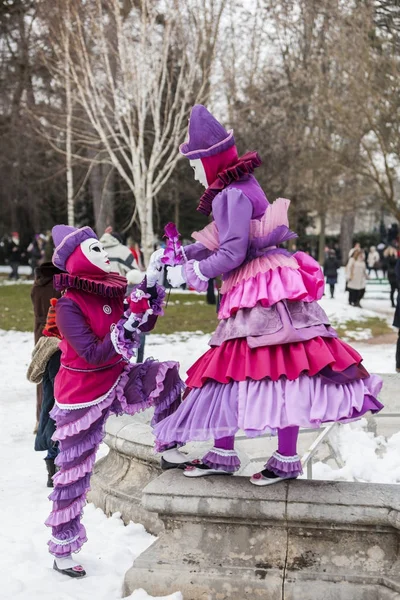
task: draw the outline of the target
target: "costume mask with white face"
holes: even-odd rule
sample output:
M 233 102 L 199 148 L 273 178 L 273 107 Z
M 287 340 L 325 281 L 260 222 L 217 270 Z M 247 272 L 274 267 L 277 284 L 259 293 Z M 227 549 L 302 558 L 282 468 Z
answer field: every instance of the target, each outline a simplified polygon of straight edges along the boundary
M 190 160 L 190 166 L 193 168 L 194 172 L 194 176 L 195 180 L 200 182 L 200 184 L 204 186 L 206 188 L 209 186 L 206 175 L 204 167 L 202 163 L 201 159 L 196 159 L 194 160 Z
M 90 238 L 83 241 L 80 245 L 82 252 L 89 262 L 97 267 L 103 271 L 107 273 L 111 273 L 111 264 L 108 258 L 108 255 L 98 240 L 94 238 Z

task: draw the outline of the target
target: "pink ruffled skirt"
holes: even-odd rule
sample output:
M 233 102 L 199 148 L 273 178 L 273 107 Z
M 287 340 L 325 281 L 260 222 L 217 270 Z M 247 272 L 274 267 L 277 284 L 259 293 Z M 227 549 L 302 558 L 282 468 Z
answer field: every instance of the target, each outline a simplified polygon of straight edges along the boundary
M 276 254 L 255 259 L 230 274 L 224 281 L 224 291 L 218 315 L 220 322 L 210 342 L 211 348 L 188 370 L 187 389 L 184 401 L 177 411 L 155 426 L 156 446 L 161 451 L 170 445 L 233 436 L 240 428 L 250 437 L 291 427 L 319 427 L 322 423 L 334 421 L 342 422 L 359 418 L 368 411 L 377 412 L 384 407 L 376 398 L 383 382 L 375 375 L 370 375 L 362 365 L 362 357 L 352 348 L 340 340 L 321 307 L 315 302 L 323 295 L 324 281 L 320 266 L 309 255 L 299 252 L 292 256 L 277 258 Z

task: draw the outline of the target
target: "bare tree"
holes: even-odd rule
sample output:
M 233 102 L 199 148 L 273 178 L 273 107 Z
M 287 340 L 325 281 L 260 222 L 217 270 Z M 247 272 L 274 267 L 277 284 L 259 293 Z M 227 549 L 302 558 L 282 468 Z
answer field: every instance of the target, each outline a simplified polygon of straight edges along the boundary
M 166 183 L 175 167 L 179 156 L 177 149 L 184 136 L 190 106 L 197 99 L 203 99 L 209 85 L 209 71 L 212 65 L 221 17 L 226 0 L 193 0 L 183 3 L 177 1 L 127 0 L 123 3 L 118 0 L 88 0 L 83 8 L 79 0 L 69 0 L 71 22 L 68 54 L 59 42 L 62 37 L 53 38 L 55 60 L 51 67 L 54 77 L 62 81 L 66 60 L 73 85 L 76 102 L 82 112 L 75 124 L 74 138 L 79 146 L 89 148 L 101 148 L 94 162 L 109 162 L 132 192 L 135 206 L 127 223 L 127 230 L 137 219 L 140 226 L 144 255 L 147 260 L 154 248 L 153 217 L 154 199 Z M 62 33 L 67 26 L 64 17 L 66 4 L 58 3 L 57 27 Z M 87 122 L 83 128 L 82 118 L 84 114 Z

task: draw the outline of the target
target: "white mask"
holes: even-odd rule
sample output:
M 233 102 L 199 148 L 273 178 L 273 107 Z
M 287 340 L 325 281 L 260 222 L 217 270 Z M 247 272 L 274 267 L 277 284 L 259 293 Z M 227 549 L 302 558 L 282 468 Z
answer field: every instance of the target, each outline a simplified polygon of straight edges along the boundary
M 90 263 L 101 269 L 103 271 L 107 273 L 111 273 L 111 264 L 108 258 L 108 253 L 104 250 L 98 239 L 90 238 L 83 241 L 80 245 L 83 253 Z
M 204 186 L 206 188 L 209 186 L 206 175 L 204 167 L 202 163 L 201 159 L 197 159 L 193 160 L 190 160 L 190 165 L 193 169 L 195 175 L 194 176 L 195 180 L 200 182 L 200 184 Z

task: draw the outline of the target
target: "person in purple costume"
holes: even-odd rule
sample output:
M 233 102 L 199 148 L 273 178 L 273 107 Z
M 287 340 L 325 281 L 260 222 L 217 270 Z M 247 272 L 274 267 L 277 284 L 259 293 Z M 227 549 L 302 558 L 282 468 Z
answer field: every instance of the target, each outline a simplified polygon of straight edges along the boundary
M 202 105 L 195 105 L 191 112 L 188 141 L 180 146 L 180 152 L 189 160 L 197 178 L 206 188 L 197 210 L 208 216 L 212 213 L 213 221 L 201 231 L 193 234 L 196 243 L 177 250 L 174 257 L 162 257 L 169 264 L 168 279 L 172 285 L 187 284 L 199 291 L 206 291 L 209 279 L 222 275 L 222 298 L 218 312 L 219 324 L 210 341 L 211 348 L 189 369 L 184 401 L 177 410 L 154 427 L 157 450 L 163 453 L 162 464 L 164 468 L 184 467 L 184 476 L 229 475 L 240 469 L 240 460 L 234 448 L 235 434 L 241 429 L 248 437 L 277 432 L 278 446 L 262 471 L 251 476 L 251 483 L 262 486 L 297 477 L 303 472 L 297 449 L 298 427 L 317 427 L 330 420 L 343 422 L 360 417 L 367 411 L 378 412 L 383 406 L 376 398 L 381 386 L 380 378 L 369 374 L 361 364 L 362 358 L 355 350 L 340 340 L 323 310 L 316 301 L 323 296 L 324 278 L 319 264 L 307 254 L 299 251 L 292 255 L 279 245 L 296 236 L 289 228 L 287 213 L 290 201 L 280 198 L 270 204 L 252 172 L 262 163 L 256 151 L 238 157 L 232 130 L 228 132 Z M 190 441 L 204 441 L 214 438 L 214 446 L 202 459 L 188 466 L 179 447 Z
M 123 302 L 128 281 L 123 277 L 111 272 L 110 260 L 90 227 L 79 228 L 57 225 L 52 231 L 55 247 L 53 262 L 64 273 L 54 276 L 54 288 L 64 292 L 56 307 L 56 323 L 61 335 L 61 365 L 55 380 L 54 391 L 55 405 L 50 414 L 57 427 L 52 439 L 59 444 L 59 454 L 55 461 L 59 471 L 53 476 L 54 489 L 49 498 L 54 504 L 45 525 L 52 527 L 52 535 L 48 543 L 50 552 L 54 557 L 53 569 L 70 577 L 83 577 L 86 573 L 82 566 L 76 562 L 72 555 L 79 550 L 87 538 L 81 519 L 97 450 L 103 438 L 105 422 L 110 414 L 134 414 L 149 407 L 154 407 L 154 424 L 175 410 L 179 405 L 183 386 L 178 373 L 179 364 L 171 361 L 163 363 L 150 359 L 141 364 L 134 364 L 130 362 L 140 344 L 140 332 L 152 330 L 159 315 L 163 314 L 165 290 L 156 284 L 161 266 L 159 252 L 153 254 L 145 280 L 132 291 L 129 306 Z

